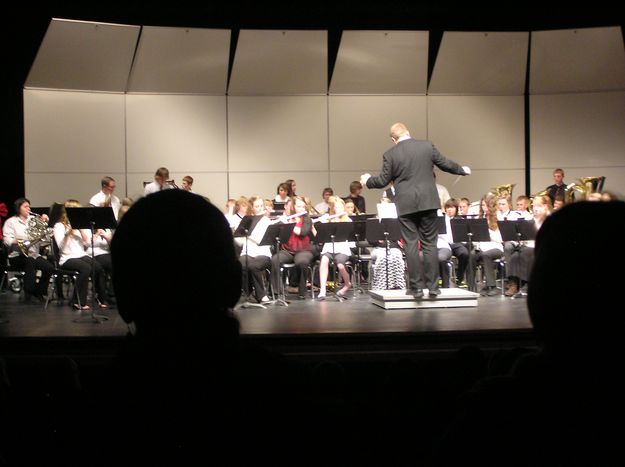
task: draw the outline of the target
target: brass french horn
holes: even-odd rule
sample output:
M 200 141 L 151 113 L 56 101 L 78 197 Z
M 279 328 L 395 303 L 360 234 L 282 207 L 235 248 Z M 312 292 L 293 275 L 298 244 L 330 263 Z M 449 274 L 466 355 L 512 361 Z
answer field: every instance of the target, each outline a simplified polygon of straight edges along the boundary
M 47 222 L 42 219 L 37 213 L 31 213 L 29 219 L 28 217 L 26 232 L 27 240 L 17 240 L 17 244 L 21 252 L 26 256 L 28 256 L 28 250 L 32 245 L 41 241 L 47 237 L 49 230 Z

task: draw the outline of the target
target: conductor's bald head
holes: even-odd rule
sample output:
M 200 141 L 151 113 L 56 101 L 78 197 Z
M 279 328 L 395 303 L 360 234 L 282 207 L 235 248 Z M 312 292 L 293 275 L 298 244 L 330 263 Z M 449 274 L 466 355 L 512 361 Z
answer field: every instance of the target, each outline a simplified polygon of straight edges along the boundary
M 398 122 L 398 123 L 393 124 L 390 129 L 390 137 L 395 141 L 396 141 L 401 137 L 407 135 L 409 135 L 409 132 L 406 126 L 402 123 Z

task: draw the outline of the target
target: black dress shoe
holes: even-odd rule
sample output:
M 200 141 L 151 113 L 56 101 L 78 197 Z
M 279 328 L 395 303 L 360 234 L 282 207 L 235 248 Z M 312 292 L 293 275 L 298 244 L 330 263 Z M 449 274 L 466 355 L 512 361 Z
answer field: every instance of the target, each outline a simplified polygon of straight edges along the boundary
M 441 294 L 441 293 L 440 289 L 437 289 L 433 290 L 429 290 L 429 297 L 434 298 L 435 298 Z
M 419 289 L 415 290 L 412 294 L 414 298 L 414 299 L 419 300 L 424 297 L 424 293 L 423 290 Z

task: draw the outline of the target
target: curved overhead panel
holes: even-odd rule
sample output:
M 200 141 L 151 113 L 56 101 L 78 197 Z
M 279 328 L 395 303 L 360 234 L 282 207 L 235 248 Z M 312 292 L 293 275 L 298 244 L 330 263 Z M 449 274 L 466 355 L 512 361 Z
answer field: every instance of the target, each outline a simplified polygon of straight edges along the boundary
M 327 31 L 257 30 L 240 30 L 228 93 L 232 95 L 276 95 L 327 94 Z
M 140 27 L 53 19 L 50 24 L 25 84 L 25 88 L 41 88 L 75 90 L 86 90 L 116 92 L 125 92 Z
M 530 82 L 530 93 L 535 94 L 543 94 L 571 92 L 625 90 L 625 51 L 623 45 L 623 39 L 620 27 L 608 27 L 606 28 L 595 28 L 532 32 L 532 39 Z
M 524 95 L 529 32 L 444 32 L 428 91 L 432 95 L 456 94 L 467 95 Z
M 343 31 L 330 87 L 330 94 L 425 94 L 427 87 L 428 33 L 417 31 Z
M 230 41 L 230 30 L 225 30 L 152 27 L 143 27 L 129 82 L 128 92 L 211 94 L 225 94 L 227 81 Z

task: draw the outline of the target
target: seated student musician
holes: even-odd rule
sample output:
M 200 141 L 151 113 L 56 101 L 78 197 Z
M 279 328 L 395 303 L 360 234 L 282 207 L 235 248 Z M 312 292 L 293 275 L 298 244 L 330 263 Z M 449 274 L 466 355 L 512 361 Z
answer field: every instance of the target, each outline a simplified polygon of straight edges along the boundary
M 32 297 L 42 300 L 46 298 L 50 278 L 54 270 L 53 265 L 40 254 L 40 244 L 36 242 L 31 243 L 28 235 L 29 223 L 34 220 L 30 210 L 30 201 L 25 198 L 19 198 L 14 202 L 16 215 L 8 219 L 3 226 L 3 241 L 8 250 L 8 259 L 11 266 L 24 270 L 24 283 L 25 301 L 30 301 Z M 47 223 L 48 215 L 42 215 L 41 222 Z M 39 269 L 41 276 L 37 282 L 36 274 Z
M 352 200 L 355 206 L 355 212 L 360 213 L 366 213 L 366 203 L 365 198 L 361 195 L 363 188 L 362 184 L 358 181 L 352 181 L 349 188 L 350 194 L 346 197 L 342 199 L 346 202 Z
M 194 179 L 190 176 L 188 175 L 183 177 L 181 189 L 188 192 L 193 193 L 193 189 L 192 189 L 194 181 Z
M 509 297 L 515 296 L 528 281 L 533 263 L 534 259 L 534 240 L 526 240 L 519 242 L 505 242 L 504 249 L 504 256 L 506 260 L 506 268 L 508 276 L 507 285 L 505 295 Z M 546 195 L 535 196 L 532 207 L 533 215 L 533 224 L 536 232 L 540 229 L 547 217 L 553 210 L 550 198 Z
M 327 213 L 329 208 L 328 205 L 328 198 L 334 194 L 332 187 L 325 187 L 322 193 L 322 201 L 314 206 L 314 210 L 315 210 L 317 214 L 322 215 Z
M 463 281 L 469 258 L 469 252 L 465 243 L 458 242 L 454 242 L 451 227 L 451 219 L 457 216 L 458 206 L 457 199 L 451 198 L 444 204 L 446 230 L 446 234 L 439 234 L 437 246 L 438 250 L 439 267 L 443 288 L 450 288 L 450 275 L 448 265 L 448 261 L 451 259 L 452 255 L 456 257 L 458 263 L 456 273 L 456 283 L 459 287 Z
M 475 287 L 475 276 L 478 263 L 482 264 L 485 280 L 485 286 L 479 293 L 484 296 L 493 296 L 497 294 L 496 285 L 496 276 L 494 260 L 503 257 L 503 241 L 497 223 L 497 218 L 496 197 L 492 195 L 485 195 L 480 202 L 480 217 L 487 219 L 490 239 L 489 241 L 483 241 L 473 242 L 473 251 L 470 252 L 469 263 L 467 270 L 467 280 L 470 289 Z
M 253 286 L 255 299 L 261 304 L 265 304 L 270 302 L 263 279 L 264 271 L 271 268 L 271 262 L 272 254 L 270 245 L 260 245 L 267 228 L 271 222 L 268 216 L 264 199 L 259 196 L 254 196 L 249 199 L 252 209 L 252 215 L 257 216 L 262 216 L 253 227 L 248 237 L 241 237 L 243 242 L 239 260 L 241 264 L 244 276 L 247 272 L 248 282 L 245 286 L 247 291 L 251 291 L 251 286 Z
M 406 289 L 406 265 L 403 250 L 403 239 L 397 240 L 389 240 L 388 249 L 385 240 L 380 240 L 376 243 L 370 242 L 374 247 L 371 251 L 371 266 L 373 273 L 373 278 L 371 286 L 371 290 L 377 290 Z M 386 193 L 384 193 L 380 203 L 389 203 L 391 202 Z
M 281 285 L 280 268 L 282 264 L 289 264 L 294 263 L 299 273 L 292 276 L 298 278 L 298 295 L 300 299 L 304 299 L 306 294 L 306 281 L 307 277 L 306 272 L 310 265 L 314 256 L 311 246 L 311 236 L 315 236 L 316 232 L 308 212 L 308 208 L 304 198 L 300 196 L 295 196 L 289 203 L 294 203 L 293 212 L 290 216 L 282 218 L 287 222 L 296 224 L 287 242 L 280 245 L 280 251 L 274 254 L 272 258 L 271 277 L 273 290 L 277 291 L 281 289 Z
M 329 273 L 330 260 L 334 262 L 343 281 L 343 287 L 336 293 L 336 297 L 343 298 L 351 286 L 350 276 L 345 267 L 345 263 L 348 261 L 352 254 L 351 248 L 355 248 L 355 242 L 341 241 L 339 242 L 328 242 L 324 243 L 321 253 L 321 257 L 319 269 L 320 283 L 320 288 L 318 296 L 318 300 L 326 300 L 327 280 Z M 319 222 L 351 222 L 351 220 L 345 211 L 345 202 L 340 198 L 336 196 L 331 196 L 328 201 L 329 206 L 329 210 L 328 214 L 321 217 Z
M 93 268 L 95 279 L 96 299 L 100 308 L 108 308 L 108 300 L 106 291 L 104 270 L 100 263 L 92 259 L 86 249 L 92 244 L 88 230 L 82 229 L 73 229 L 68 218 L 65 208 L 82 207 L 78 201 L 70 199 L 63 204 L 59 221 L 54 226 L 54 238 L 59 249 L 60 256 L 58 262 L 64 269 L 75 270 L 79 272 L 76 282 L 76 290 L 80 304 L 76 302 L 72 303 L 75 309 L 89 310 L 90 306 L 86 303 L 89 281 Z
M 145 185 L 144 190 L 144 196 L 166 189 L 174 188 L 175 187 L 167 182 L 169 178 L 169 171 L 166 167 L 161 167 L 156 170 L 154 177 L 154 181 Z
M 277 186 L 276 191 L 276 195 L 274 199 L 275 202 L 284 203 L 288 202 L 289 198 L 290 185 L 285 182 L 282 182 Z

